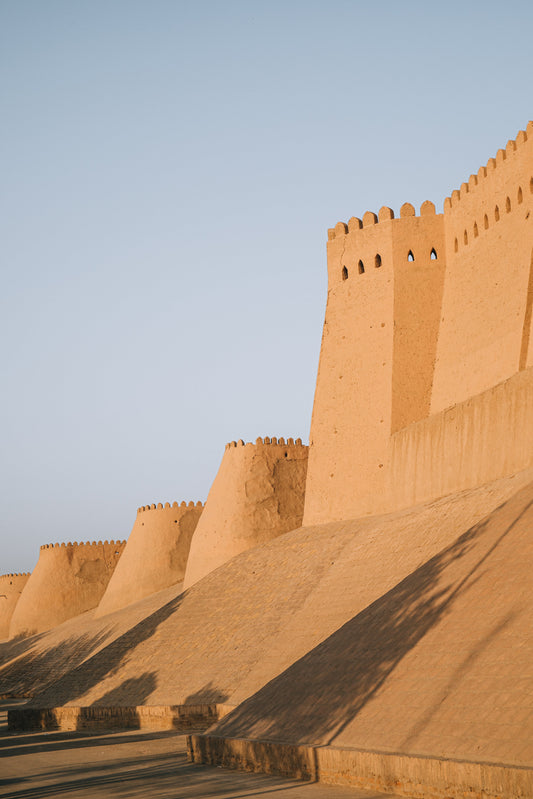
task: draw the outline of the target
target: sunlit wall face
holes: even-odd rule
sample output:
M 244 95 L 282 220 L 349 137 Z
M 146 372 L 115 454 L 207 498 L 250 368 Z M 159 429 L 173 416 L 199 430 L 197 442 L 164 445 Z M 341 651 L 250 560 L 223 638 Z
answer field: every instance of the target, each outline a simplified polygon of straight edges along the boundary
M 78 539 L 127 537 L 138 505 L 167 500 L 204 500 L 227 441 L 275 435 L 308 438 L 327 285 L 325 246 L 328 226 L 386 205 L 398 211 L 402 203 L 433 199 L 437 205 L 528 121 L 532 54 L 529 40 L 533 7 L 522 0 L 512 16 L 496 14 L 492 4 L 315 2 L 90 2 L 18 2 L 0 6 L 0 100 L 3 111 L 2 188 L 0 206 L 3 276 L 0 297 L 2 452 L 0 480 L 3 502 L 2 541 L 9 541 L 9 559 L 4 547 L 0 573 L 33 569 L 42 542 Z

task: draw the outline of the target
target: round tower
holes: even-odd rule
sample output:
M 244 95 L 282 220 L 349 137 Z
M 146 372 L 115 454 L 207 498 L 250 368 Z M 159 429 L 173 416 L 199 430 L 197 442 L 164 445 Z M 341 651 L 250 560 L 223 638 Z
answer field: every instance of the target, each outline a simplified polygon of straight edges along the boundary
M 233 442 L 227 445 L 218 473 L 210 490 L 202 516 L 193 537 L 183 587 L 188 587 L 239 553 L 270 540 L 301 525 L 303 515 L 308 449 L 299 439 L 258 438 L 255 443 Z
M 123 554 L 108 585 L 96 612 L 96 616 L 102 616 L 183 580 L 192 537 L 203 510 L 202 502 L 176 503 L 178 502 L 144 506 L 138 509 L 137 516 Z
M 9 636 L 29 635 L 47 630 L 69 619 L 97 606 L 105 590 L 125 545 L 124 540 L 99 542 L 50 544 L 41 546 L 39 559 L 25 586 L 12 614 Z
M 16 605 L 21 595 L 23 589 L 31 573 L 27 573 L 7 574 L 0 576 L 0 640 L 8 639 L 10 621 Z

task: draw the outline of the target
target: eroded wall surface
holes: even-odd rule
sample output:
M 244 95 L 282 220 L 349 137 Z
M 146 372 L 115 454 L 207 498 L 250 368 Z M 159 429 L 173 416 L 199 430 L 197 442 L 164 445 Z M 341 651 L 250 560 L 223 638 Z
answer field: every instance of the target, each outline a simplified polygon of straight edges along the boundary
M 233 442 L 226 447 L 220 468 L 209 493 L 203 513 L 192 539 L 184 584 L 187 588 L 237 554 L 272 539 L 302 525 L 308 449 L 300 440 L 260 438 L 255 443 Z
M 97 606 L 101 599 L 125 545 L 124 541 L 50 544 L 41 546 L 37 564 L 26 584 L 12 615 L 10 626 L 10 637 L 42 632 Z
M 31 573 L 27 573 L 7 574 L 0 576 L 0 640 L 8 638 L 9 634 L 9 626 L 16 605 L 21 595 L 23 589 Z
M 142 507 L 138 509 L 137 516 L 123 553 L 97 609 L 96 615 L 104 615 L 170 586 L 178 582 L 183 581 L 192 537 L 203 510 L 202 502 L 179 503 L 175 502 Z

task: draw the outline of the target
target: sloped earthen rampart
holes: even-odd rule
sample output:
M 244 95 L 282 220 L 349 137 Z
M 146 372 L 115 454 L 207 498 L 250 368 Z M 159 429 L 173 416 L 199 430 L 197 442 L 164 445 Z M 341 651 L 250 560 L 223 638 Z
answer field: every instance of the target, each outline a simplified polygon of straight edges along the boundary
M 109 613 L 183 580 L 193 534 L 203 511 L 202 502 L 171 503 L 144 506 L 138 509 L 137 516 L 123 553 L 104 594 L 96 612 L 97 616 Z
M 23 589 L 29 578 L 30 574 L 30 573 L 7 574 L 0 576 L 0 640 L 8 638 L 10 621 L 16 605 L 21 595 Z
M 303 513 L 308 449 L 299 439 L 258 438 L 255 443 L 231 442 L 226 447 L 220 468 L 208 496 L 204 511 L 193 537 L 183 586 L 187 588 L 237 554 L 272 539 L 301 525 Z
M 101 599 L 125 545 L 123 540 L 98 542 L 49 544 L 41 546 L 39 560 L 25 586 L 11 618 L 10 637 L 41 632 L 50 629 L 68 619 L 96 607 Z

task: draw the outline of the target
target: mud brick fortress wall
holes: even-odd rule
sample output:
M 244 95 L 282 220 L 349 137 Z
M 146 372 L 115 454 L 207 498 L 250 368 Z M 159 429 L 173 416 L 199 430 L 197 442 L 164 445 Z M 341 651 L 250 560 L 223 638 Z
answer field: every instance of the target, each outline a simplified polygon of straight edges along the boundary
M 140 507 L 137 512 L 137 516 L 125 548 L 96 612 L 97 616 L 106 614 L 183 580 L 193 534 L 203 511 L 202 502 L 176 503 L 171 504 L 167 502 Z
M 301 526 L 304 506 L 308 448 L 298 439 L 258 438 L 255 443 L 233 442 L 227 445 L 219 470 L 208 495 L 205 508 L 193 538 L 184 583 L 187 588 L 237 554 Z
M 21 575 L 6 594 L 0 617 L 0 634 L 9 624 L 10 636 L 47 629 L 91 608 L 100 617 L 181 581 L 186 589 L 239 553 L 302 526 L 350 519 L 402 509 L 506 477 L 532 465 L 533 440 L 533 122 L 445 201 L 442 215 L 429 200 L 423 203 L 418 216 L 410 203 L 402 205 L 398 219 L 389 207 L 338 223 L 328 234 L 328 292 L 309 448 L 298 439 L 267 438 L 228 444 L 206 503 L 157 504 L 139 508 L 128 542 L 45 546 L 32 576 Z
M 24 587 L 29 579 L 30 573 L 21 573 L 17 574 L 7 574 L 0 576 L 0 640 L 8 637 L 11 618 L 17 603 Z
M 125 541 L 97 542 L 41 545 L 38 561 L 26 584 L 13 612 L 10 625 L 10 637 L 41 632 L 51 628 L 70 618 L 96 607 L 101 599 L 125 545 Z
M 403 204 L 398 220 L 389 208 L 338 224 L 328 233 L 328 296 L 311 430 L 304 524 L 312 524 L 393 510 L 506 475 L 530 465 L 533 439 L 532 401 L 533 211 L 533 128 L 533 122 L 445 201 L 443 214 L 436 214 L 432 202 L 423 203 L 418 218 L 411 204 Z

